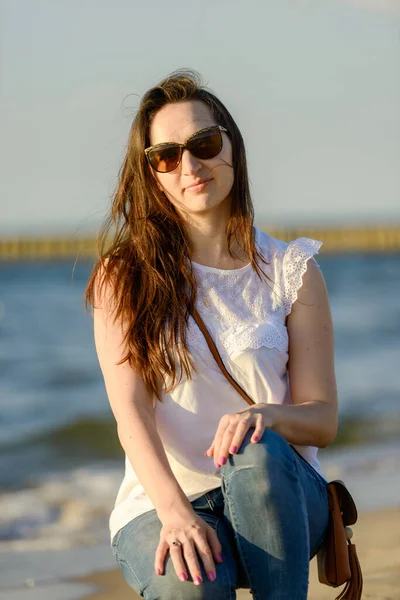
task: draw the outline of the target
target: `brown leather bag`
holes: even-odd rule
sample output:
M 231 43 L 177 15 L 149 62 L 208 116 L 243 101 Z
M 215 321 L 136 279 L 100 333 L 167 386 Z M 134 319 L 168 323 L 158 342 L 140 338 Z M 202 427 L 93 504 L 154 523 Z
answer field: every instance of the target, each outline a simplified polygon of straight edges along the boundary
M 354 524 L 357 520 L 357 510 L 353 498 L 343 482 L 338 479 L 327 483 L 329 506 L 329 526 L 327 536 L 317 554 L 318 577 L 320 582 L 332 587 L 337 587 L 346 583 L 344 588 L 335 600 L 361 600 L 363 580 L 360 564 L 356 552 L 356 546 L 350 542 L 353 532 L 349 526 Z M 226 369 L 213 340 L 198 312 L 194 308 L 192 315 L 199 328 L 206 340 L 207 344 L 222 372 L 235 389 L 249 405 L 255 404 L 243 389 L 233 378 Z M 304 461 L 306 459 L 294 448 L 292 448 Z

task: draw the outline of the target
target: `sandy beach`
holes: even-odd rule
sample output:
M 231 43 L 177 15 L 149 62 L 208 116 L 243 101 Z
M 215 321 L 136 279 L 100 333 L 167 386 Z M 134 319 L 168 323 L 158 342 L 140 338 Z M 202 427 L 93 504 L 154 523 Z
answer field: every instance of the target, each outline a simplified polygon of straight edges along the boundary
M 360 513 L 357 523 L 354 527 L 354 537 L 364 576 L 364 585 L 363 598 L 381 600 L 400 600 L 400 507 Z M 140 598 L 126 583 L 119 569 L 93 574 L 73 581 L 98 586 L 98 591 L 87 596 L 84 600 L 135 600 Z M 342 588 L 334 589 L 319 583 L 317 577 L 316 560 L 312 559 L 310 569 L 310 577 L 309 600 L 327 600 L 334 599 L 339 593 Z M 238 590 L 237 595 L 237 600 L 250 600 L 252 597 L 248 590 Z

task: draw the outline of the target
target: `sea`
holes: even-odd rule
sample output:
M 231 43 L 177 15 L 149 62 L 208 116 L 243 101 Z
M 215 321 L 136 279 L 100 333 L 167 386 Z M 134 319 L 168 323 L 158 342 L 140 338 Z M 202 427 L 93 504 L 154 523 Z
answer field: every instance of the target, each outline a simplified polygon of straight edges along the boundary
M 68 551 L 69 561 L 64 560 L 64 568 L 79 574 L 114 563 L 109 546 L 108 519 L 123 477 L 124 457 L 116 434 L 116 424 L 109 405 L 94 345 L 92 316 L 84 306 L 83 293 L 94 262 L 83 260 L 0 262 L 0 566 L 2 598 L 18 599 L 33 598 L 25 593 L 39 579 L 49 577 L 61 567 L 49 568 L 58 552 Z M 320 254 L 317 259 L 325 278 L 331 305 L 335 334 L 335 360 L 339 397 L 339 432 L 334 444 L 319 452 L 322 468 L 329 479 L 337 478 L 345 480 L 361 511 L 400 505 L 400 254 Z M 47 597 L 42 589 L 41 598 Z

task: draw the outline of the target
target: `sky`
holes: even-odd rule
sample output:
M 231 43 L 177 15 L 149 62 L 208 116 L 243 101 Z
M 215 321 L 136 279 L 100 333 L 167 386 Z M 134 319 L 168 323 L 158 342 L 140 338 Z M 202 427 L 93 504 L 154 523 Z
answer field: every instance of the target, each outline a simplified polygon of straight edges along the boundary
M 256 221 L 266 226 L 400 223 L 400 0 L 176 0 L 172 3 L 157 0 L 0 0 L 0 235 L 68 233 L 79 235 L 96 231 L 109 209 L 131 124 L 143 93 L 177 68 L 196 68 L 209 88 L 223 101 L 237 122 L 245 141 Z

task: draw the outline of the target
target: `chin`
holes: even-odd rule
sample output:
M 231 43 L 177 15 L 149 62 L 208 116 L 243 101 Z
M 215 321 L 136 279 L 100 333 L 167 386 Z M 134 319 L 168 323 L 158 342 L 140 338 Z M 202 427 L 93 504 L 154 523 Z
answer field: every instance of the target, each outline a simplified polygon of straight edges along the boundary
M 231 200 L 230 196 L 222 198 L 215 198 L 215 195 L 204 190 L 204 192 L 199 192 L 188 197 L 187 196 L 179 200 L 168 196 L 168 198 L 178 211 L 184 216 L 185 213 L 192 214 L 198 214 L 207 213 L 211 211 L 219 211 L 225 208 L 226 204 Z
M 186 202 L 185 207 L 189 212 L 195 213 L 206 212 L 214 210 L 219 210 L 225 205 L 225 200 L 217 200 L 204 194 L 200 194 L 190 202 Z

